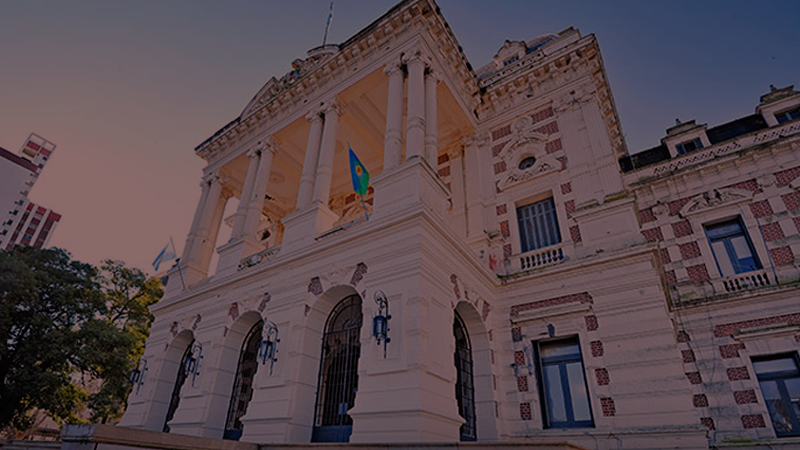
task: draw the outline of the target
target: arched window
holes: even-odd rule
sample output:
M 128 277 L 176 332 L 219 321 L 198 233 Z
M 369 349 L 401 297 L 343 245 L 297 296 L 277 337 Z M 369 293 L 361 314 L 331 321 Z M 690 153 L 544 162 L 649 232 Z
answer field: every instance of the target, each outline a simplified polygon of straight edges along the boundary
M 360 354 L 360 331 L 362 323 L 362 303 L 359 295 L 355 294 L 344 298 L 334 309 L 327 321 L 322 341 L 321 357 L 312 442 L 348 442 L 352 429 L 352 419 L 347 412 L 354 404 L 358 382 L 358 361 Z
M 456 397 L 460 416 L 466 421 L 460 428 L 460 441 L 473 441 L 477 440 L 476 427 L 475 402 L 474 397 L 473 366 L 471 346 L 467 330 L 462 319 L 456 311 L 453 327 L 453 331 L 456 345 L 454 360 L 457 374 L 456 389 Z
M 177 372 L 176 379 L 172 392 L 171 398 L 165 421 L 163 427 L 163 432 L 168 433 L 170 432 L 170 428 L 168 424 L 173 418 L 180 402 L 180 395 L 182 387 L 186 379 L 185 365 L 187 360 L 191 355 L 191 351 L 194 341 L 191 341 L 188 345 L 180 361 Z
M 258 367 L 257 356 L 262 336 L 263 321 L 259 321 L 249 331 L 243 343 L 238 364 L 226 421 L 226 426 L 223 439 L 239 440 L 243 430 L 243 425 L 240 419 L 246 412 L 248 404 L 252 397 L 253 380 Z

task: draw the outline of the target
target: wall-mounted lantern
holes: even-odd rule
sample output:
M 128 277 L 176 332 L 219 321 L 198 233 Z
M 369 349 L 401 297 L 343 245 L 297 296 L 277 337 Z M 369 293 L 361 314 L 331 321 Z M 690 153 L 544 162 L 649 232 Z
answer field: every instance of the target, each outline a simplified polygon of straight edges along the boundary
M 262 341 L 260 345 L 258 357 L 263 365 L 269 362 L 270 368 L 270 375 L 272 374 L 274 362 L 277 362 L 277 346 L 280 341 L 278 327 L 272 321 L 265 321 L 263 326 L 262 337 Z
M 384 358 L 386 358 L 386 350 L 388 342 L 390 342 L 388 335 L 389 328 L 388 323 L 391 318 L 389 312 L 388 301 L 385 295 L 382 291 L 376 291 L 374 295 L 374 299 L 378 307 L 377 314 L 373 319 L 373 335 L 377 341 L 377 345 L 383 343 L 384 351 Z
M 136 368 L 131 371 L 129 378 L 134 385 L 136 394 L 138 394 L 140 387 L 144 384 L 145 380 L 145 375 L 148 369 L 148 364 L 146 359 L 142 357 L 139 362 Z
M 192 377 L 192 386 L 194 386 L 196 377 L 200 374 L 201 363 L 203 358 L 202 344 L 195 340 L 192 346 L 191 355 L 186 360 L 184 368 L 184 373 L 187 378 L 190 376 Z

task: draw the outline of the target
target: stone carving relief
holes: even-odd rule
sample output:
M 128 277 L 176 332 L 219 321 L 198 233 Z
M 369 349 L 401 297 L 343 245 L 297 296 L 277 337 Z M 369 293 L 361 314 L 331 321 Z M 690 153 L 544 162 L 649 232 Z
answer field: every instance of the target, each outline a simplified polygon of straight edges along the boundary
M 716 208 L 720 206 L 752 199 L 753 195 L 752 191 L 730 188 L 732 189 L 715 189 L 704 193 L 694 197 L 680 210 L 679 215 L 684 216 Z
M 501 191 L 519 183 L 533 179 L 548 173 L 557 172 L 562 169 L 562 164 L 554 157 L 547 154 L 545 148 L 547 137 L 541 133 L 534 131 L 533 120 L 528 116 L 524 116 L 512 123 L 513 137 L 498 155 L 506 164 L 509 169 L 502 179 L 497 182 L 497 187 Z M 531 162 L 520 167 L 520 163 L 526 159 Z

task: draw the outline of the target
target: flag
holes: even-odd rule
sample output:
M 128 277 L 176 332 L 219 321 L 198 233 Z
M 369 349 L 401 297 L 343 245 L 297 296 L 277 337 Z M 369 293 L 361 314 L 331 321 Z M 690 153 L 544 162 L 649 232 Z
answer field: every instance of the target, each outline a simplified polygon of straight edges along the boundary
M 355 154 L 348 144 L 349 152 L 349 156 L 353 188 L 355 192 L 363 196 L 367 193 L 369 182 L 369 174 L 367 170 Z
M 170 241 L 162 250 L 152 264 L 155 270 L 158 271 L 160 264 L 164 262 L 176 259 L 177 257 L 171 238 Z

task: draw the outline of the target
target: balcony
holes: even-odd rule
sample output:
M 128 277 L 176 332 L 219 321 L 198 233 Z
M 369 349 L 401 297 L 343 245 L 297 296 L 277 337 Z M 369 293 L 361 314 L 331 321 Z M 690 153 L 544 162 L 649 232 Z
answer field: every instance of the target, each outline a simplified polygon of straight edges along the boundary
M 510 256 L 507 269 L 509 273 L 515 273 L 557 265 L 569 259 L 569 255 L 565 254 L 563 242 L 555 245 L 534 250 Z
M 777 284 L 775 279 L 762 269 L 758 271 L 753 271 L 735 275 L 722 278 L 713 281 L 714 288 L 718 292 L 723 292 L 732 293 L 742 291 L 750 290 Z

